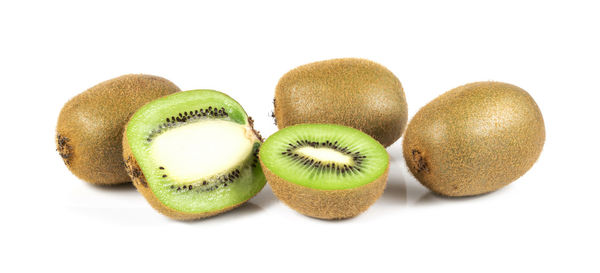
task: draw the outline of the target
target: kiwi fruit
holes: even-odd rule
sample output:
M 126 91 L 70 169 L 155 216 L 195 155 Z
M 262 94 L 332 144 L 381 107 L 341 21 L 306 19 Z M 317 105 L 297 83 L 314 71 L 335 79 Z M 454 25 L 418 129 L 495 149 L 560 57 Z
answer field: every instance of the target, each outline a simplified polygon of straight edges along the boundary
M 279 80 L 275 93 L 273 116 L 277 125 L 281 129 L 292 125 L 304 123 L 327 123 L 344 125 L 358 129 L 370 135 L 386 147 L 394 143 L 402 134 L 407 124 L 407 106 L 404 92 L 401 83 L 395 75 L 382 65 L 365 59 L 351 58 L 342 58 L 323 61 L 307 64 L 296 68 L 288 72 Z
M 116 184 L 130 181 L 122 159 L 122 139 L 123 129 L 129 118 L 139 107 L 154 99 L 179 91 L 178 87 L 166 79 L 155 76 L 139 74 L 130 74 L 111 79 L 96 85 L 74 97 L 65 104 L 59 115 L 56 130 L 56 144 L 59 154 L 70 171 L 81 179 L 93 184 Z
M 204 218 L 230 210 L 241 205 L 259 192 L 267 182 L 258 162 L 257 154 L 262 140 L 261 136 L 253 127 L 253 122 L 238 102 L 223 93 L 212 90 L 191 90 L 170 95 L 153 101 L 140 108 L 131 118 L 127 124 L 123 139 L 123 156 L 129 174 L 138 190 L 156 210 L 173 219 L 184 220 Z
M 458 87 L 443 94 L 419 110 L 409 124 L 403 142 L 403 155 L 412 174 L 425 186 L 436 193 L 447 196 L 465 196 L 476 195 L 494 191 L 512 182 L 529 170 L 539 157 L 545 141 L 545 128 L 542 115 L 535 101 L 525 90 L 510 84 L 499 82 L 476 82 Z
M 263 144 L 259 153 L 259 158 L 268 182 L 276 196 L 290 207 L 301 213 L 312 217 L 324 219 L 339 219 L 353 217 L 368 209 L 382 194 L 386 184 L 389 167 L 389 158 L 386 150 L 381 144 L 367 134 L 353 128 L 334 124 L 299 124 L 284 128 L 269 137 Z

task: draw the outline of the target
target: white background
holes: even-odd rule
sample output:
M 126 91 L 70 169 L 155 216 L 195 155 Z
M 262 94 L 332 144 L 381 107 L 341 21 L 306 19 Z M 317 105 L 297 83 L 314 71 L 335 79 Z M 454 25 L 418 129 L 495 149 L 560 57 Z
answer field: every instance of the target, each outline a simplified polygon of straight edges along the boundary
M 209 3 L 100 1 L 94 4 L 81 1 L 2 1 L 0 5 L 0 71 L 3 157 L 1 182 L 0 271 L 5 272 L 139 272 L 226 272 L 231 271 L 330 272 L 598 272 L 600 181 L 597 176 L 599 148 L 600 10 L 593 1 L 502 1 L 495 2 L 477 1 L 413 1 L 412 5 L 394 2 L 304 1 L 294 3 L 251 1 L 239 2 L 213 1 Z M 55 151 L 54 136 L 57 116 L 63 104 L 75 95 L 100 82 L 126 73 L 146 73 L 165 77 L 184 89 L 210 88 L 224 91 L 239 101 L 256 121 L 256 127 L 266 137 L 277 130 L 269 116 L 275 85 L 282 74 L 301 64 L 338 57 L 364 57 L 385 65 L 403 82 L 411 115 L 442 92 L 472 81 L 491 80 L 508 82 L 526 89 L 539 104 L 546 122 L 547 138 L 543 153 L 533 168 L 516 182 L 492 194 L 472 198 L 444 199 L 433 195 L 408 174 L 401 153 L 401 140 L 388 149 L 391 156 L 391 172 L 385 194 L 364 214 L 346 221 L 323 221 L 302 216 L 279 202 L 268 186 L 245 206 L 217 217 L 195 222 L 175 222 L 154 211 L 131 185 L 111 187 L 91 186 L 71 175 Z

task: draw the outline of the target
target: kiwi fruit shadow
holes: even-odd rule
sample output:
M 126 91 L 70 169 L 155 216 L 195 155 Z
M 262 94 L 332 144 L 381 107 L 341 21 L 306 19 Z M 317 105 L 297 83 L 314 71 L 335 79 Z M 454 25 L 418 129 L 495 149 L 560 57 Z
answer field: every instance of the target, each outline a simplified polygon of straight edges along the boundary
M 444 203 L 458 202 L 469 201 L 486 197 L 493 194 L 493 192 L 489 192 L 477 195 L 467 196 L 446 196 L 430 191 L 421 196 L 414 205 L 420 206 L 425 205 L 432 205 Z M 502 191 L 502 189 L 496 191 Z
M 87 184 L 85 185 L 98 191 L 113 192 L 125 192 L 136 191 L 136 190 L 135 186 L 131 183 L 126 183 L 109 185 L 95 184 L 89 183 L 85 183 Z
M 266 208 L 270 207 L 276 203 L 279 202 L 275 195 L 274 194 L 270 186 L 267 184 L 257 195 L 248 201 L 248 203 L 250 203 L 259 207 L 262 209 L 266 209 Z
M 402 157 L 393 156 L 395 154 L 389 151 L 388 152 L 390 155 L 390 170 L 386 187 L 379 202 L 392 204 L 397 205 L 407 205 L 408 201 L 407 190 L 407 185 L 406 180 L 403 174 L 399 168 L 402 168 L 404 163 Z
M 402 155 L 402 146 L 399 142 L 387 148 L 388 153 L 390 156 L 390 171 L 387 183 L 387 186 L 382 196 L 380 201 L 386 204 L 406 206 L 415 202 L 415 200 L 419 200 L 422 196 L 428 193 L 427 189 L 419 184 L 417 180 L 413 177 L 408 168 Z

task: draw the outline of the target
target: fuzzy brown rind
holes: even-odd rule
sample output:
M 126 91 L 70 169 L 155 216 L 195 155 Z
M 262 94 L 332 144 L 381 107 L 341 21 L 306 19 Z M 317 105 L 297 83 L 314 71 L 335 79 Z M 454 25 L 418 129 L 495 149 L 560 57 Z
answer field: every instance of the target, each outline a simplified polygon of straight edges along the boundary
M 101 83 L 79 94 L 66 103 L 59 114 L 56 131 L 56 143 L 59 154 L 70 171 L 82 180 L 94 184 L 118 184 L 130 181 L 122 159 L 122 135 L 123 129 L 129 118 L 139 107 L 154 99 L 179 91 L 179 88 L 169 81 L 163 78 L 149 75 L 138 74 L 138 75 L 131 74 L 118 77 Z
M 342 58 L 312 63 L 295 68 L 287 73 L 280 79 L 275 91 L 274 108 L 274 117 L 279 130 L 288 126 L 303 123 L 333 123 L 356 128 L 370 135 L 386 147 L 392 144 L 402 135 L 407 123 L 407 106 L 404 92 L 401 84 L 397 77 L 385 67 L 369 60 L 353 58 Z
M 249 199 L 234 205 L 218 210 L 209 212 L 197 213 L 192 213 L 177 211 L 165 205 L 155 196 L 147 182 L 145 177 L 134 156 L 130 148 L 126 134 L 126 129 L 122 138 L 123 146 L 123 159 L 125 163 L 128 176 L 130 177 L 134 185 L 137 189 L 154 209 L 166 216 L 176 220 L 193 220 L 210 217 L 219 214 L 223 213 L 238 207 L 247 202 Z
M 458 87 L 443 94 L 419 110 L 409 124 L 403 142 L 403 154 L 410 171 L 426 187 L 439 194 L 449 196 L 470 196 L 494 191 L 511 183 L 529 170 L 540 156 L 545 140 L 545 128 L 542 114 L 532 97 L 524 90 L 516 86 L 499 82 L 477 82 Z
M 251 127 L 253 132 L 256 137 L 261 143 L 265 141 L 264 140 L 259 131 L 254 128 L 254 119 L 253 121 L 252 117 L 248 116 L 247 121 L 248 125 Z
M 389 169 L 389 165 L 385 172 L 377 179 L 367 184 L 353 189 L 337 190 L 319 190 L 310 188 L 286 181 L 272 172 L 261 162 L 262 169 L 274 193 L 280 200 L 293 209 L 305 215 L 322 219 L 341 219 L 354 217 L 367 210 L 382 194 L 385 188 Z

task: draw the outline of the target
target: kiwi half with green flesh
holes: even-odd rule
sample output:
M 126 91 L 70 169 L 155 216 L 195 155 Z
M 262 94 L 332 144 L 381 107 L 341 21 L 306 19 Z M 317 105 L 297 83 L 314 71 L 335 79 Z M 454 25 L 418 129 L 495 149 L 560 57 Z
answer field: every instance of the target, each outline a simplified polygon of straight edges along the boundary
M 258 193 L 264 186 L 266 181 L 259 165 L 257 155 L 261 142 L 261 137 L 253 128 L 252 120 L 235 100 L 220 92 L 212 90 L 193 90 L 178 93 L 155 100 L 140 108 L 131 118 L 127 125 L 123 140 L 124 151 L 123 155 L 129 174 L 138 190 L 156 210 L 174 219 L 185 220 L 202 218 L 218 214 L 234 208 L 242 204 Z
M 358 129 L 368 134 L 387 147 L 400 138 L 406 126 L 407 120 L 407 105 L 404 92 L 401 83 L 395 75 L 382 65 L 365 59 L 349 58 L 322 61 L 308 64 L 296 68 L 283 75 L 279 81 L 275 91 L 274 110 L 273 116 L 279 129 L 296 124 L 307 123 L 327 123 L 344 125 Z
M 448 196 L 465 196 L 481 194 L 496 190 L 512 182 L 529 170 L 539 157 L 545 141 L 545 128 L 542 115 L 535 101 L 525 90 L 510 84 L 498 82 L 476 82 L 453 89 L 440 96 L 419 110 L 409 124 L 403 142 L 403 155 L 410 170 L 423 185 L 436 193 Z
M 282 129 L 269 137 L 262 146 L 259 153 L 260 161 L 268 181 L 276 196 L 286 204 L 301 213 L 313 217 L 325 219 L 337 219 L 353 217 L 368 209 L 382 194 L 386 184 L 389 166 L 389 158 L 386 150 L 381 144 L 367 134 L 353 128 L 334 124 L 299 124 Z
M 132 115 L 138 108 L 155 99 L 179 91 L 178 87 L 171 82 L 161 77 L 139 74 L 130 74 L 121 76 L 101 83 L 76 96 L 67 102 L 62 109 L 59 116 L 56 129 L 56 142 L 57 150 L 66 165 L 71 172 L 84 181 L 94 184 L 117 184 L 131 181 L 125 170 L 125 166 L 122 159 L 122 138 L 124 126 Z

